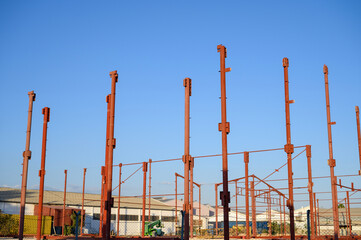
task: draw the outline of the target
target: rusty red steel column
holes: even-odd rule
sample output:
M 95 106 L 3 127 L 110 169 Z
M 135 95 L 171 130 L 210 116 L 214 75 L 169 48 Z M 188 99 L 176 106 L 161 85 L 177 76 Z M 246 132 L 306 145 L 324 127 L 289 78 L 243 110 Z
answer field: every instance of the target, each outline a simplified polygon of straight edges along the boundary
M 152 161 L 153 160 L 149 159 L 149 182 L 148 184 L 149 188 L 149 192 L 148 207 L 148 220 L 150 223 L 151 219 L 151 165 Z
M 244 152 L 245 173 L 245 195 L 246 213 L 246 239 L 248 239 L 250 238 L 249 231 L 249 178 L 248 180 L 249 176 L 248 168 L 249 160 L 249 152 Z M 238 219 L 237 220 L 238 222 Z
M 359 156 L 360 166 L 359 175 L 361 175 L 361 137 L 360 122 L 359 111 L 359 107 L 357 106 L 355 106 L 356 118 L 357 130 L 358 140 L 358 144 Z
M 194 224 L 193 213 L 194 203 L 193 192 L 194 188 L 193 183 L 193 174 L 194 162 L 194 158 L 192 158 L 190 164 L 190 197 L 190 237 L 193 238 L 193 222 Z
M 176 229 L 178 225 L 178 200 L 177 185 L 177 173 L 175 173 L 175 213 L 176 225 Z
M 257 230 L 256 213 L 256 204 L 255 193 L 255 189 L 254 178 L 252 182 L 251 180 L 251 193 L 252 209 L 252 237 L 255 238 L 257 234 Z
M 116 140 L 114 137 L 114 130 L 115 108 L 115 100 L 116 84 L 118 80 L 118 76 L 117 71 L 110 72 L 110 76 L 112 80 L 111 86 L 110 105 L 110 109 L 109 132 L 109 138 L 107 143 L 108 147 L 108 169 L 106 169 L 106 186 L 107 192 L 106 205 L 106 209 L 105 213 L 106 217 L 106 225 L 105 238 L 108 240 L 110 239 L 111 212 L 112 206 L 113 208 L 112 187 L 112 181 L 113 159 L 113 151 L 116 146 Z
M 81 217 L 81 223 L 80 228 L 81 230 L 80 235 L 83 235 L 83 231 L 84 217 L 84 203 L 85 187 L 85 180 L 86 170 L 88 169 L 84 168 L 83 171 L 83 182 L 82 197 L 82 202 Z
M 201 219 L 201 184 L 199 184 L 199 234 L 201 234 L 201 226 L 202 228 Z
M 268 220 L 269 228 L 268 230 L 269 236 L 272 236 L 272 228 L 271 213 L 272 215 L 271 208 L 271 190 L 269 187 L 269 191 L 267 195 L 268 209 Z
M 334 233 L 334 238 L 337 240 L 339 236 L 339 225 L 338 210 L 337 189 L 337 183 L 335 179 L 334 170 L 335 165 L 336 167 L 336 162 L 333 156 L 332 134 L 331 127 L 333 125 L 337 123 L 335 122 L 331 122 L 330 106 L 329 93 L 328 72 L 328 68 L 325 64 L 323 68 L 325 83 L 326 107 L 327 113 L 327 125 L 328 135 L 329 155 L 328 164 L 330 167 L 331 182 L 332 198 L 333 217 Z
M 236 220 L 237 234 L 238 236 L 238 190 L 237 181 L 235 181 L 235 193 L 236 209 Z
M 185 88 L 185 131 L 184 154 L 182 158 L 184 163 L 184 200 L 183 211 L 185 212 L 184 217 L 184 238 L 185 240 L 189 240 L 189 220 L 190 222 L 189 215 L 190 208 L 189 199 L 189 174 L 192 158 L 190 154 L 189 137 L 190 132 L 189 128 L 190 122 L 190 107 L 191 85 L 191 79 L 186 77 L 183 81 L 183 85 Z
M 310 212 L 311 218 L 310 216 L 311 232 L 311 239 L 314 239 L 315 237 L 314 218 L 313 198 L 313 186 L 312 177 L 311 158 L 311 145 L 306 145 L 307 167 L 308 165 L 308 186 L 309 198 L 310 208 Z
M 117 218 L 117 236 L 119 236 L 120 228 L 119 230 L 120 214 L 120 202 L 121 190 L 121 186 L 122 182 L 121 181 L 122 169 L 122 165 L 120 162 L 119 167 L 119 184 L 118 189 L 119 187 L 118 192 L 118 201 Z
M 107 114 L 106 137 L 105 158 L 105 163 L 103 171 L 102 180 L 102 186 L 101 211 L 100 216 L 101 214 L 100 224 L 101 222 L 101 229 L 99 233 L 102 238 L 106 236 L 105 232 L 106 230 L 106 216 L 105 212 L 107 208 L 106 202 L 107 200 L 107 185 L 106 187 L 107 180 L 108 164 L 109 158 L 108 156 L 109 152 L 109 148 L 108 144 L 109 138 L 110 117 L 110 113 L 111 103 L 110 105 L 111 98 L 111 94 L 106 95 L 107 110 Z
M 319 209 L 320 211 L 319 204 L 319 199 L 317 199 L 317 215 L 318 221 L 317 219 L 318 225 L 318 229 L 319 235 L 321 235 L 320 226 L 320 218 Z
M 316 199 L 316 195 L 317 194 L 313 193 L 314 213 L 314 217 L 313 215 L 314 220 L 315 230 L 315 234 L 317 237 L 317 210 Z
M 31 158 L 30 144 L 31 126 L 32 121 L 33 103 L 35 101 L 36 95 L 33 90 L 32 92 L 28 92 L 29 97 L 28 118 L 27 124 L 26 139 L 26 143 L 25 150 L 23 153 L 23 162 L 22 181 L 21 191 L 20 208 L 19 230 L 19 239 L 21 240 L 23 239 L 24 221 L 25 210 L 26 198 L 27 180 L 28 172 L 28 162 Z
M 43 126 L 42 146 L 41 163 L 41 169 L 39 172 L 40 181 L 39 192 L 38 214 L 37 227 L 37 240 L 40 240 L 41 238 L 42 217 L 43 205 L 44 186 L 45 174 L 45 162 L 46 154 L 47 134 L 47 124 L 50 120 L 50 108 L 46 107 L 45 106 L 42 110 L 42 114 L 44 115 Z
M 216 235 L 218 235 L 218 184 L 215 184 L 215 213 L 216 211 L 215 215 L 216 223 L 215 229 L 216 227 Z
M 352 234 L 352 228 L 351 215 L 350 206 L 349 191 L 346 192 L 347 204 L 348 217 L 349 227 L 349 236 L 353 235 Z
M 66 194 L 67 178 L 67 170 L 64 170 L 65 177 L 64 188 L 63 206 L 62 219 L 62 234 L 64 237 L 65 227 L 65 214 L 66 198 Z
M 101 194 L 100 207 L 100 211 L 99 228 L 99 236 L 102 237 L 104 232 L 103 222 L 104 220 L 104 203 L 105 185 L 105 166 L 101 166 L 101 174 L 102 178 L 101 183 Z
M 280 211 L 279 210 L 280 216 L 279 215 L 280 223 L 280 235 L 282 232 L 282 227 L 281 229 L 282 221 L 282 208 L 281 195 L 279 195 L 279 199 Z
M 284 234 L 286 234 L 287 233 L 286 228 L 287 224 L 286 223 L 286 210 L 285 206 L 286 208 L 285 197 L 283 197 L 283 210 L 284 224 Z
M 293 185 L 293 181 L 292 158 L 292 154 L 294 151 L 294 147 L 292 143 L 291 144 L 290 111 L 290 103 L 294 103 L 294 100 L 289 100 L 289 89 L 288 72 L 289 62 L 288 58 L 283 58 L 284 77 L 285 97 L 285 102 L 286 124 L 286 133 L 287 143 L 284 147 L 284 149 L 287 154 L 288 177 L 288 182 L 289 198 L 287 202 L 287 205 L 289 209 L 290 217 L 290 234 L 291 240 L 295 240 L 294 217 L 294 206 Z
M 226 72 L 231 71 L 231 68 L 225 68 L 225 59 L 227 56 L 227 52 L 226 47 L 222 45 L 217 45 L 217 51 L 220 52 L 220 67 L 221 89 L 221 118 L 222 122 L 217 126 L 222 133 L 222 162 L 223 184 L 223 191 L 220 192 L 220 198 L 222 202 L 223 210 L 224 235 L 224 239 L 227 240 L 229 239 L 229 213 L 230 193 L 228 189 L 228 163 L 227 140 L 227 135 L 230 131 L 230 124 L 227 120 L 226 109 Z
M 142 210 L 142 229 L 141 236 L 144 237 L 145 235 L 145 217 L 146 199 L 146 184 L 147 166 L 147 162 L 143 162 L 143 193 Z

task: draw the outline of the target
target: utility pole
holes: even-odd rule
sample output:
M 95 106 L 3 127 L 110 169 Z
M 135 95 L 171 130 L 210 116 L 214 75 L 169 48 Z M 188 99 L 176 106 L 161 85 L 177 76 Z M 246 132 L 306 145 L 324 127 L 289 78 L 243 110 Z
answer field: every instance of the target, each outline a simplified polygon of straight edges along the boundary
M 83 171 L 83 182 L 82 197 L 82 203 L 81 218 L 81 225 L 80 230 L 81 228 L 81 234 L 80 234 L 82 237 L 83 233 L 83 229 L 84 219 L 83 221 L 84 215 L 84 202 L 85 186 L 85 182 L 86 170 L 88 169 L 84 168 Z
M 287 154 L 288 176 L 288 182 L 289 198 L 287 202 L 287 205 L 289 209 L 290 215 L 290 234 L 291 240 L 295 240 L 294 217 L 294 211 L 293 188 L 293 181 L 292 158 L 292 154 L 294 151 L 294 147 L 291 141 L 290 115 L 290 106 L 289 108 L 290 103 L 294 103 L 294 100 L 289 100 L 289 89 L 288 72 L 289 62 L 288 58 L 283 58 L 284 77 L 285 97 L 285 101 L 286 123 L 286 133 L 287 143 L 284 147 L 284 150 Z
M 115 99 L 116 83 L 118 80 L 118 76 L 117 71 L 110 72 L 110 76 L 112 80 L 111 87 L 110 104 L 110 108 L 109 131 L 109 138 L 107 142 L 108 148 L 108 165 L 106 171 L 106 198 L 105 205 L 106 227 L 105 236 L 106 240 L 110 240 L 111 211 L 112 206 L 113 208 L 112 187 L 112 180 L 113 158 L 113 151 L 116 146 L 116 140 L 114 137 L 114 130 L 115 108 Z
M 222 45 L 218 45 L 217 50 L 220 54 L 220 66 L 221 88 L 221 118 L 222 122 L 218 125 L 218 129 L 222 132 L 222 163 L 223 185 L 223 191 L 220 192 L 220 198 L 222 202 L 223 208 L 224 233 L 224 240 L 229 240 L 229 213 L 230 193 L 228 189 L 228 163 L 227 140 L 227 135 L 230 131 L 230 124 L 227 120 L 226 109 L 226 72 L 231 71 L 231 68 L 225 68 L 225 59 L 227 56 L 227 52 L 226 48 Z
M 42 146 L 41 163 L 41 169 L 39 172 L 40 181 L 39 192 L 38 214 L 37 229 L 37 240 L 40 240 L 41 238 L 42 217 L 43 205 L 44 184 L 45 176 L 45 160 L 46 154 L 47 134 L 47 124 L 50 120 L 50 108 L 46 107 L 42 109 L 42 114 L 44 115 L 43 126 Z
M 325 64 L 323 68 L 325 83 L 326 104 L 327 116 L 327 122 L 329 150 L 329 155 L 328 164 L 330 167 L 331 182 L 332 198 L 333 217 L 334 231 L 334 239 L 337 240 L 339 236 L 339 223 L 338 210 L 337 189 L 337 185 L 336 179 L 334 173 L 334 169 L 336 165 L 336 162 L 333 156 L 332 133 L 331 128 L 332 125 L 336 124 L 336 122 L 331 122 L 330 107 L 329 93 L 328 74 L 328 68 Z
M 185 135 L 184 150 L 184 154 L 182 158 L 184 163 L 184 200 L 183 211 L 185 212 L 184 217 L 184 240 L 189 240 L 189 220 L 190 222 L 189 215 L 190 208 L 189 199 L 189 175 L 191 163 L 193 160 L 190 154 L 190 149 L 189 138 L 190 132 L 189 128 L 190 122 L 190 107 L 191 85 L 191 79 L 189 78 L 185 78 L 183 82 L 183 86 L 185 87 Z
M 28 92 L 29 98 L 28 119 L 27 123 L 26 142 L 25 150 L 23 153 L 23 163 L 22 182 L 21 191 L 20 210 L 19 231 L 19 240 L 23 240 L 24 220 L 25 211 L 26 197 L 27 182 L 28 170 L 28 162 L 31 158 L 30 143 L 31 127 L 32 119 L 33 105 L 33 101 L 35 101 L 36 95 L 33 90 L 32 92 Z

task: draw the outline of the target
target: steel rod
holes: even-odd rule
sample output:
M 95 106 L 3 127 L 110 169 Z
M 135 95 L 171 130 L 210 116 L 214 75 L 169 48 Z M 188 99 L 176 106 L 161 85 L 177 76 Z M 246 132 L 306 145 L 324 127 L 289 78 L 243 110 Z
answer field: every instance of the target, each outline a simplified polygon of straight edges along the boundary
M 81 223 L 80 230 L 81 230 L 80 234 L 82 237 L 83 233 L 84 217 L 84 203 L 85 187 L 85 182 L 86 170 L 88 169 L 84 168 L 83 171 L 83 181 L 82 196 L 82 202 L 81 217 Z
M 66 194 L 67 178 L 67 170 L 64 170 L 65 177 L 64 188 L 63 204 L 62 219 L 62 236 L 64 236 L 65 230 L 65 214 L 66 208 L 65 210 L 66 202 Z
M 359 175 L 361 175 L 361 135 L 360 122 L 359 111 L 359 107 L 357 106 L 355 106 L 356 118 L 357 129 L 358 143 L 359 156 L 360 166 Z
M 119 164 L 119 182 L 118 197 L 118 201 L 117 218 L 117 236 L 120 236 L 120 230 L 119 226 L 120 220 L 120 203 L 121 191 L 121 187 L 122 181 L 121 183 L 122 168 L 122 164 Z
M 310 209 L 310 213 L 311 235 L 310 233 L 311 239 L 315 239 L 314 219 L 313 196 L 313 187 L 312 176 L 311 157 L 311 145 L 306 145 L 307 166 L 308 168 L 308 185 L 309 199 Z
M 248 167 L 249 161 L 249 153 L 247 152 L 244 153 L 245 172 L 245 191 L 246 191 L 245 195 L 246 213 L 246 239 L 248 239 L 250 238 L 249 231 L 249 175 Z M 238 223 L 238 219 L 237 217 L 237 221 Z M 238 232 L 238 227 L 237 230 Z

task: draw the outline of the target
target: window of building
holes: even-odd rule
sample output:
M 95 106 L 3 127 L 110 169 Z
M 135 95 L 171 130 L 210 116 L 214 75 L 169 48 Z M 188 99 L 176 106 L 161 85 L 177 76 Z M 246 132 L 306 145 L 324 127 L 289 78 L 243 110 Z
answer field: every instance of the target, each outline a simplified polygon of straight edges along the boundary
M 150 216 L 150 221 L 155 221 L 159 220 L 159 216 Z M 149 217 L 148 219 L 148 215 L 145 215 L 145 221 L 148 221 Z M 142 222 L 142 215 L 140 217 Z
M 120 220 L 127 221 L 138 221 L 139 218 L 138 215 L 120 215 Z
M 98 213 L 94 213 L 93 216 L 93 220 L 100 220 L 100 214 Z M 114 214 L 111 215 L 111 220 L 116 220 L 116 215 Z
M 162 216 L 162 221 L 167 222 L 176 222 L 176 217 L 174 216 Z

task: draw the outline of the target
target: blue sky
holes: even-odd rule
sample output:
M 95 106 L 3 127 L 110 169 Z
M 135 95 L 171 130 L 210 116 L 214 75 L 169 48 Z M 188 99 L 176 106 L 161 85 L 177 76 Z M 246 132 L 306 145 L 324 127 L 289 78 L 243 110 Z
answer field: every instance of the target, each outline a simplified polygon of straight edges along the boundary
M 313 173 L 318 176 L 329 175 L 324 84 L 322 68 L 324 63 L 328 65 L 329 73 L 332 120 L 338 122 L 333 128 L 336 174 L 356 174 L 359 168 L 354 105 L 361 105 L 361 15 L 361 3 L 357 1 L 225 1 L 75 1 L 0 1 L 0 86 L 2 90 L 0 97 L 0 185 L 16 187 L 21 185 L 22 154 L 24 150 L 28 102 L 27 92 L 33 90 L 37 93 L 34 109 L 31 142 L 32 158 L 29 164 L 28 188 L 35 188 L 39 185 L 38 171 L 40 167 L 42 120 L 41 108 L 51 107 L 46 164 L 46 185 L 48 189 L 63 190 L 63 169 L 68 169 L 69 191 L 81 191 L 82 168 L 88 168 L 86 188 L 88 192 L 97 192 L 100 187 L 100 167 L 104 162 L 105 150 L 106 96 L 110 91 L 109 71 L 118 70 L 119 80 L 117 85 L 115 129 L 117 144 L 114 154 L 114 164 L 180 157 L 183 153 L 184 101 L 183 78 L 192 77 L 191 118 L 191 155 L 198 155 L 221 153 L 221 135 L 218 131 L 220 116 L 220 102 L 219 57 L 216 46 L 223 43 L 229 52 L 225 64 L 233 70 L 227 74 L 227 116 L 231 126 L 228 148 L 230 152 L 282 147 L 285 143 L 284 92 L 282 58 L 289 57 L 290 98 L 296 101 L 291 107 L 292 140 L 295 145 L 312 145 Z M 221 181 L 221 158 L 196 161 L 195 169 L 196 181 L 204 184 L 204 201 L 214 204 L 213 183 Z M 153 168 L 153 190 L 155 194 L 174 193 L 174 171 L 182 173 L 182 163 L 156 164 Z M 285 153 L 251 155 L 250 170 L 263 178 L 286 161 Z M 243 156 L 230 157 L 229 179 L 243 176 Z M 138 172 L 124 187 L 124 196 L 141 194 L 141 177 Z M 304 153 L 295 165 L 295 177 L 307 177 Z M 329 181 L 315 182 L 316 191 L 329 190 Z M 123 177 L 129 176 L 135 168 L 125 167 Z M 114 186 L 118 179 L 118 168 L 115 168 Z M 276 177 L 283 178 L 286 173 L 281 171 Z M 359 184 L 359 177 L 344 181 L 353 181 Z

